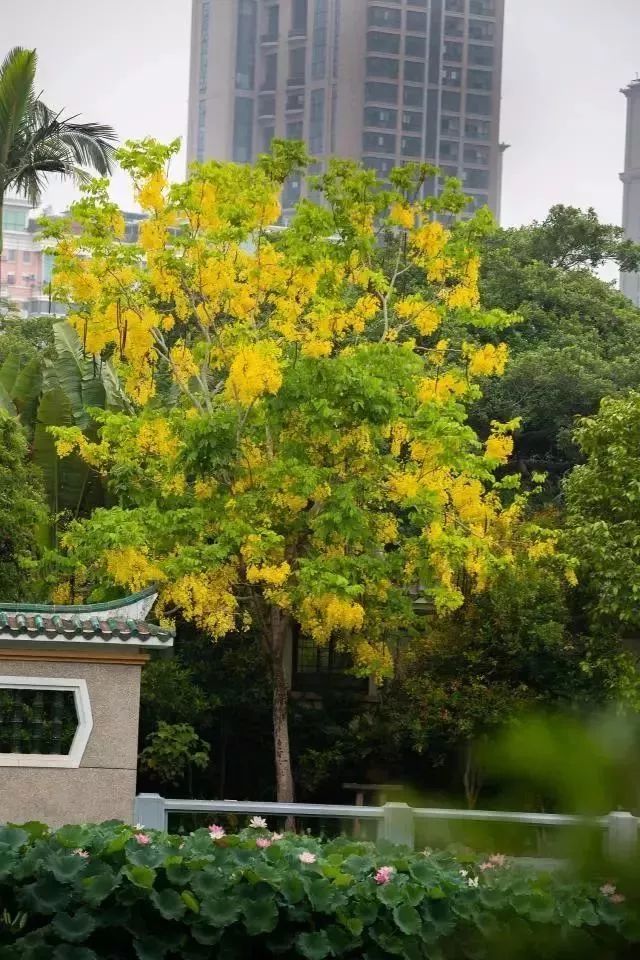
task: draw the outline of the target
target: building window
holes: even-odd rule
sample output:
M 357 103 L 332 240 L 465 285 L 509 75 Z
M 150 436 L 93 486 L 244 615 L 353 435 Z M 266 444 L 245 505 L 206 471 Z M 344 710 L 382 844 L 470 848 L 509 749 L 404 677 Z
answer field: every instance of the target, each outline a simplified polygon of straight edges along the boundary
M 391 171 L 395 166 L 394 160 L 377 157 L 364 156 L 362 161 L 365 168 L 375 170 L 378 175 L 382 177 L 387 177 Z
M 459 143 L 455 141 L 440 140 L 440 144 L 439 155 L 441 159 L 451 162 L 457 162 L 459 157 Z
M 22 252 L 22 261 L 25 265 L 26 264 L 31 262 L 31 252 L 26 250 Z
M 324 152 L 324 131 L 325 109 L 325 94 L 323 89 L 311 90 L 309 122 L 309 146 L 311 154 L 320 154 Z
M 398 89 L 397 85 L 378 82 L 367 82 L 365 86 L 365 95 L 367 101 L 396 104 L 398 99 Z
M 404 80 L 408 82 L 422 83 L 424 82 L 425 60 L 420 61 L 406 60 L 404 66 Z
M 200 99 L 198 107 L 198 120 L 197 143 L 196 150 L 198 162 L 204 162 L 206 131 L 206 101 Z
M 285 128 L 287 140 L 303 141 L 303 121 L 299 120 L 297 121 L 291 121 L 287 123 Z
M 264 69 L 264 78 L 261 89 L 270 91 L 276 89 L 277 85 L 277 64 L 278 62 L 277 53 L 272 53 L 265 56 L 263 61 Z
M 316 0 L 314 15 L 311 74 L 313 80 L 320 80 L 325 78 L 326 72 L 327 46 L 328 22 L 328 0 Z
M 373 77 L 383 77 L 397 79 L 399 75 L 399 60 L 383 57 L 369 56 L 367 59 L 367 75 Z
M 441 100 L 442 110 L 454 113 L 460 113 L 461 109 L 461 95 L 458 93 L 447 91 L 443 91 Z
M 387 109 L 375 107 L 366 107 L 364 113 L 364 125 L 367 127 L 377 127 L 395 130 L 397 125 L 397 111 L 394 109 Z
M 22 231 L 26 230 L 28 219 L 28 214 L 26 210 L 22 208 L 16 208 L 6 207 L 3 211 L 3 229 L 13 231 Z
M 494 40 L 495 36 L 495 23 L 488 21 L 484 21 L 470 20 L 468 30 L 470 39 L 489 42 Z
M 402 119 L 402 130 L 408 132 L 422 132 L 423 115 L 420 113 L 404 111 Z
M 489 165 L 489 148 L 485 146 L 478 146 L 465 144 L 463 157 L 465 163 L 484 165 Z
M 82 679 L 2 676 L 0 680 L 0 762 L 1 766 L 79 768 L 91 733 L 93 722 L 86 681 Z
M 286 109 L 288 112 L 295 111 L 300 111 L 304 109 L 304 95 L 301 91 L 287 94 L 286 105 Z
M 407 11 L 406 16 L 406 28 L 407 32 L 427 33 L 427 20 L 426 13 Z
M 242 90 L 253 90 L 255 82 L 255 53 L 256 47 L 257 13 L 255 0 L 239 0 L 237 44 L 236 53 L 236 88 Z
M 469 114 L 476 114 L 482 116 L 491 116 L 492 112 L 492 104 L 491 97 L 478 94 L 468 94 L 466 101 L 466 112 Z
M 405 38 L 405 56 L 424 59 L 426 58 L 426 37 L 407 35 Z
M 15 285 L 16 280 L 15 279 L 15 274 L 8 274 L 7 277 L 7 284 L 10 285 Z
M 442 116 L 440 129 L 442 134 L 446 136 L 460 136 L 460 116 Z
M 444 32 L 446 37 L 463 38 L 464 36 L 464 20 L 460 18 L 447 16 L 445 19 L 445 27 Z
M 460 13 L 464 14 L 465 10 L 465 0 L 446 0 L 445 9 L 448 11 L 455 13 Z
M 470 13 L 474 15 L 487 16 L 495 16 L 495 5 L 494 0 L 470 0 Z
M 302 186 L 301 179 L 299 174 L 295 174 L 286 181 L 283 189 L 282 200 L 282 206 L 286 209 L 292 209 L 300 198 Z
M 368 25 L 376 27 L 387 27 L 395 29 L 399 29 L 401 25 L 401 10 L 384 7 L 370 7 L 368 11 Z
M 306 36 L 307 28 L 307 23 L 308 5 L 307 0 L 293 0 L 292 11 L 292 21 L 291 34 L 297 36 Z
M 396 138 L 395 134 L 390 134 L 376 133 L 365 131 L 363 135 L 363 150 L 368 153 L 381 153 L 395 155 L 396 151 Z
M 210 18 L 210 4 L 209 0 L 205 0 L 202 4 L 201 29 L 200 40 L 200 60 L 199 83 L 199 89 L 200 93 L 206 93 L 207 89 L 208 67 L 209 30 Z
M 237 97 L 235 101 L 234 120 L 233 155 L 234 162 L 243 163 L 249 163 L 252 159 L 253 129 L 253 100 L 243 97 Z
M 339 649 L 334 638 L 321 646 L 317 645 L 310 637 L 296 636 L 294 640 L 293 673 L 293 689 L 299 692 L 321 692 L 328 689 L 350 690 L 354 692 L 367 693 L 369 680 L 356 677 L 349 671 L 353 668 L 353 662 L 349 654 Z
M 299 47 L 293 47 L 289 52 L 289 76 L 288 83 L 291 85 L 303 85 L 305 82 L 306 60 L 306 49 L 303 45 Z
M 393 54 L 398 54 L 400 49 L 400 34 L 386 33 L 378 31 L 370 31 L 367 38 L 367 50 Z
M 424 89 L 420 87 L 404 86 L 403 91 L 403 102 L 404 106 L 422 107 L 424 98 Z
M 489 198 L 487 194 L 477 194 L 471 196 L 471 204 L 467 211 L 472 213 L 477 210 L 483 207 L 488 206 Z
M 272 94 L 267 94 L 265 95 L 261 95 L 258 100 L 258 117 L 261 119 L 271 118 L 275 117 L 276 111 L 276 105 L 275 96 Z
M 441 72 L 441 80 L 443 85 L 451 87 L 460 88 L 462 79 L 462 72 L 460 68 L 448 67 L 444 67 Z
M 446 61 L 456 63 L 461 63 L 463 58 L 463 44 L 456 41 L 444 41 L 443 59 Z
M 489 171 L 484 169 L 470 169 L 465 171 L 465 179 L 464 177 L 465 186 L 469 188 L 488 189 L 489 185 Z
M 401 142 L 401 154 L 405 157 L 415 158 L 416 157 L 420 157 L 422 152 L 422 142 L 420 138 L 410 137 L 402 137 Z
M 14 249 L 10 249 L 8 250 L 7 251 L 7 257 L 6 259 L 10 262 L 15 262 L 17 258 L 17 251 Z
M 469 90 L 491 91 L 493 84 L 493 75 L 491 71 L 483 70 L 469 69 L 467 72 L 467 83 Z
M 469 139 L 482 140 L 489 140 L 491 135 L 491 126 L 490 121 L 474 119 L 467 119 L 465 122 L 465 137 Z
M 261 141 L 262 139 L 262 153 L 269 153 L 271 150 L 271 143 L 275 135 L 275 128 L 272 126 L 263 127 Z
M 470 66 L 492 67 L 494 60 L 494 49 L 490 46 L 480 46 L 472 44 L 468 46 L 468 62 Z
M 277 4 L 273 4 L 267 7 L 267 15 L 266 34 L 263 38 L 264 40 L 277 41 L 279 36 L 279 7 Z

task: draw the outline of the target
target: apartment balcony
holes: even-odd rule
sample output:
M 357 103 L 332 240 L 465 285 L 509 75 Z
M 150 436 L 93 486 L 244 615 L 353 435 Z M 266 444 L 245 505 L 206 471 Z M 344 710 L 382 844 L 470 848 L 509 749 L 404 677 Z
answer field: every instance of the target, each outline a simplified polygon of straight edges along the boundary
M 276 46 L 279 41 L 279 37 L 277 33 L 274 34 L 270 33 L 261 34 L 260 41 L 261 46 L 266 47 Z
M 289 77 L 287 81 L 287 87 L 305 87 L 305 74 L 297 74 Z
M 290 41 L 305 41 L 307 38 L 307 29 L 306 25 L 296 26 L 295 25 L 289 30 L 288 37 Z

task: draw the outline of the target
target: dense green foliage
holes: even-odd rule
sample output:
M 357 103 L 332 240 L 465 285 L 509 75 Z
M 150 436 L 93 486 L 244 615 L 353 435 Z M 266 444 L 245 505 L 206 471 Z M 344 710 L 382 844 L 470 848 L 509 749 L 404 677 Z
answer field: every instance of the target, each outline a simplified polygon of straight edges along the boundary
M 45 516 L 41 487 L 34 472 L 29 463 L 26 439 L 17 421 L 0 410 L 0 449 L 2 453 L 0 460 L 0 596 L 4 602 L 28 597 L 33 588 L 31 577 L 38 555 L 37 531 Z
M 629 268 L 638 261 L 638 246 L 624 239 L 619 228 L 598 223 L 594 213 L 559 206 L 553 208 L 544 222 L 521 228 L 499 231 L 485 242 L 481 286 L 482 301 L 488 308 L 499 308 L 519 314 L 522 321 L 504 334 L 512 355 L 503 378 L 486 384 L 474 415 L 483 424 L 495 418 L 506 420 L 519 417 L 523 423 L 516 437 L 515 462 L 525 476 L 536 470 L 550 471 L 550 492 L 557 493 L 557 480 L 579 460 L 579 452 L 572 438 L 575 416 L 594 414 L 602 397 L 623 391 L 640 383 L 640 312 L 609 284 L 598 278 L 591 270 L 611 261 Z
M 324 844 L 310 837 L 272 835 L 260 825 L 226 837 L 201 828 L 183 839 L 138 831 L 113 823 L 100 826 L 68 826 L 51 835 L 38 824 L 0 829 L 0 956 L 5 960 L 199 960 L 213 957 L 323 960 L 328 957 L 379 960 L 389 957 L 454 959 L 491 957 L 600 960 L 631 958 L 640 938 L 638 918 L 613 885 L 584 884 L 563 875 L 538 875 L 510 865 L 497 855 L 481 863 L 444 854 L 410 854 L 401 848 L 378 847 L 343 839 Z
M 581 569 L 586 589 L 599 625 L 618 624 L 619 633 L 628 639 L 636 634 L 640 618 L 640 495 L 640 393 L 633 391 L 624 397 L 604 399 L 598 415 L 582 421 L 575 435 L 586 462 L 575 469 L 566 484 L 569 543 L 581 562 Z

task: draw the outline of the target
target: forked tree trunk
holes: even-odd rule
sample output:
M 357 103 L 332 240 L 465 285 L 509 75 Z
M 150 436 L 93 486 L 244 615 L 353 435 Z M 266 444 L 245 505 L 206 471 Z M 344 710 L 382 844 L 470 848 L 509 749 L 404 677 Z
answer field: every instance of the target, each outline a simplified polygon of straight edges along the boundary
M 271 609 L 271 642 L 270 646 L 273 683 L 273 723 L 275 770 L 277 802 L 294 802 L 294 786 L 291 763 L 288 721 L 288 690 L 285 669 L 285 660 L 291 635 L 291 619 L 276 607 Z

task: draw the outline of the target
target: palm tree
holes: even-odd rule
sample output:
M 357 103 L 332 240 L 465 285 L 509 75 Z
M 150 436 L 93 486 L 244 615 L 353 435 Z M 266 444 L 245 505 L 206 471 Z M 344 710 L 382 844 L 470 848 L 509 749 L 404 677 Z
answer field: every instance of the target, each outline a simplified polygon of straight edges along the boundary
M 9 188 L 28 199 L 34 207 L 38 205 L 48 176 L 54 174 L 84 182 L 92 178 L 87 168 L 102 176 L 111 172 L 115 135 L 114 130 L 108 126 L 94 123 L 77 123 L 74 116 L 64 118 L 46 105 L 35 91 L 36 51 L 17 47 L 10 50 L 0 68 L 0 258 L 3 251 L 2 219 L 4 200 Z

